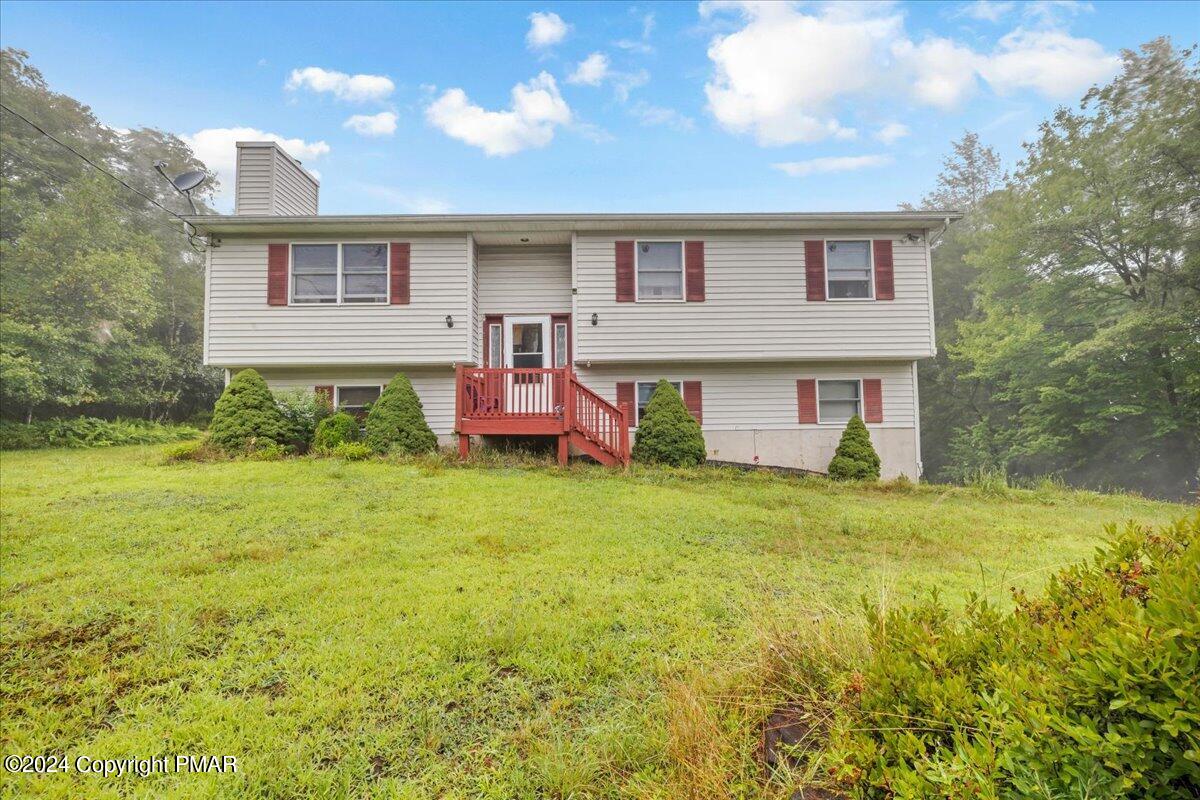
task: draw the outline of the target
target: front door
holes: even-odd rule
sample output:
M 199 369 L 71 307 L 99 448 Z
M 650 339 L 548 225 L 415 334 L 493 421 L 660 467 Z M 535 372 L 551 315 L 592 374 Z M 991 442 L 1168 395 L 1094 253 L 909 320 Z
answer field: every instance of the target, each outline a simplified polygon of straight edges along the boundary
M 525 369 L 544 369 L 552 366 L 551 345 L 551 320 L 549 316 L 504 316 L 504 366 L 508 368 Z M 515 372 L 507 378 L 506 409 L 507 413 L 544 414 L 552 413 L 554 409 L 553 382 L 548 374 Z

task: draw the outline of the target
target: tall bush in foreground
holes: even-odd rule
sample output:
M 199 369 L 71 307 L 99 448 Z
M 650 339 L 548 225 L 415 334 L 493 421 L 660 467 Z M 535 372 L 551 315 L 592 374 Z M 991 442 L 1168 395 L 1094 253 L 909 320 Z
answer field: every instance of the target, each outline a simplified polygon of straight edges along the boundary
M 640 419 L 632 452 L 633 458 L 640 461 L 678 466 L 693 466 L 703 463 L 706 458 L 706 450 L 701 427 L 686 407 L 681 396 L 672 384 L 660 379 Z
M 252 369 L 245 369 L 238 373 L 229 383 L 215 405 L 213 419 L 209 429 L 209 438 L 214 445 L 228 452 L 237 452 L 273 444 L 287 443 L 290 433 L 289 426 L 280 412 L 273 396 L 260 374 Z
M 322 452 L 327 452 L 344 443 L 351 442 L 357 442 L 360 438 L 360 432 L 358 420 L 350 414 L 345 412 L 338 412 L 321 420 L 316 429 L 312 443 L 313 449 Z
M 303 452 L 312 444 L 314 435 L 320 422 L 332 413 L 331 403 L 321 395 L 300 388 L 296 388 L 274 394 L 276 403 L 288 430 L 287 439 L 283 442 L 299 452 Z
M 837 480 L 879 480 L 881 461 L 873 446 L 868 431 L 860 417 L 856 415 L 851 418 L 844 431 L 834 456 L 828 467 L 829 476 Z
M 421 402 L 408 378 L 402 374 L 397 374 L 382 392 L 377 402 L 372 405 L 368 413 L 365 426 L 365 442 L 376 453 L 396 452 L 406 454 L 428 452 L 437 448 L 437 438 L 426 422 Z

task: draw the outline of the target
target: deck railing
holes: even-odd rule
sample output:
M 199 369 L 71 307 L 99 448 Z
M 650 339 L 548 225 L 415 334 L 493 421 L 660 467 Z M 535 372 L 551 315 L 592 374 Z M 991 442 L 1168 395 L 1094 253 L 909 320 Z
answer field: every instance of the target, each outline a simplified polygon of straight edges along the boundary
M 571 368 L 476 368 L 459 366 L 456 384 L 456 429 L 460 434 L 569 435 L 578 434 L 613 460 L 626 465 L 629 461 L 628 409 L 612 404 L 584 385 Z

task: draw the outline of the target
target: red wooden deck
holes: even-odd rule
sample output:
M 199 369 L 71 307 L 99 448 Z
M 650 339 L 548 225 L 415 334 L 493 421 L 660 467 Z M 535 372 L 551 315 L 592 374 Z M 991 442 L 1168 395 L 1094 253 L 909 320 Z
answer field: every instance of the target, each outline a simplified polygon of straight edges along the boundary
M 470 435 L 541 435 L 558 437 L 558 459 L 564 465 L 571 446 L 607 465 L 628 465 L 630 457 L 628 404 L 614 405 L 583 385 L 571 368 L 477 368 L 458 366 L 456 378 L 456 431 L 460 438 L 460 456 L 468 456 Z

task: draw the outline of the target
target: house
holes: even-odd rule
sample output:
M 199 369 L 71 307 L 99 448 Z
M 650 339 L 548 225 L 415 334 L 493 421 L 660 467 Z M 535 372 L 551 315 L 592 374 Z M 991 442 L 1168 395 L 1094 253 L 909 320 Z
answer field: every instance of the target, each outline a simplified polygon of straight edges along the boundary
M 302 387 L 328 394 L 337 406 L 360 410 L 398 370 L 410 376 L 440 442 L 466 448 L 472 437 L 505 434 L 557 436 L 563 458 L 571 448 L 610 463 L 623 461 L 651 389 L 660 377 L 674 382 L 702 427 L 710 460 L 825 471 L 848 418 L 860 414 L 881 457 L 884 477 L 921 475 L 916 362 L 935 353 L 929 244 L 958 214 L 925 212 L 801 213 L 413 215 L 319 216 L 317 180 L 275 143 L 238 142 L 234 214 L 189 218 L 212 242 L 206 254 L 204 362 L 231 372 L 253 366 L 273 388 Z

